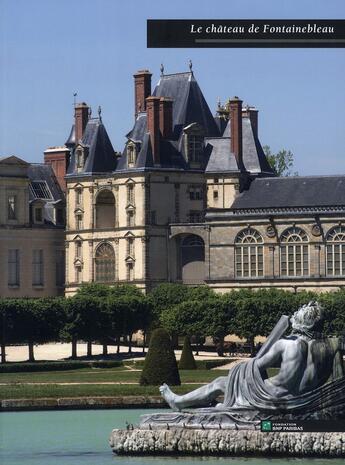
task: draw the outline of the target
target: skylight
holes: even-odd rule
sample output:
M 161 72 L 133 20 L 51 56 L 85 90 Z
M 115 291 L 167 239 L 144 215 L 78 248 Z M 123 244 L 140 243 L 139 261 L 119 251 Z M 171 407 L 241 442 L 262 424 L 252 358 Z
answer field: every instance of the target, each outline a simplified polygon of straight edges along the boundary
M 30 184 L 30 189 L 32 194 L 34 198 L 43 199 L 52 199 L 52 195 L 50 191 L 46 181 L 32 181 Z

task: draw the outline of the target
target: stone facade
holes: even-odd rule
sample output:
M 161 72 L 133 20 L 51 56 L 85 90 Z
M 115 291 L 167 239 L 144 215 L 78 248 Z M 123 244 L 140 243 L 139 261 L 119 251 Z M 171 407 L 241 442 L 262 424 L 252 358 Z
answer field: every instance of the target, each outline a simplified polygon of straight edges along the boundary
M 135 120 L 122 154 L 114 151 L 100 116 L 92 119 L 86 103 L 76 104 L 75 123 L 65 147 L 69 150 L 66 178 L 67 217 L 66 232 L 66 295 L 72 295 L 82 283 L 96 281 L 109 283 L 130 282 L 147 291 L 161 282 L 182 282 L 192 285 L 204 283 L 219 292 L 242 287 L 256 288 L 277 287 L 296 292 L 303 289 L 320 291 L 337 289 L 345 284 L 345 209 L 342 189 L 343 177 L 323 177 L 277 178 L 269 165 L 258 140 L 258 111 L 252 107 L 242 108 L 242 101 L 236 96 L 224 105 L 219 104 L 216 116 L 212 116 L 192 72 L 161 76 L 156 88 L 151 93 L 151 72 L 144 70 L 134 74 Z
M 64 289 L 64 202 L 62 193 L 56 187 L 57 182 L 51 167 L 42 165 L 31 165 L 14 156 L 0 158 L 0 262 L 2 266 L 2 278 L 0 282 L 0 297 L 41 297 L 63 295 Z

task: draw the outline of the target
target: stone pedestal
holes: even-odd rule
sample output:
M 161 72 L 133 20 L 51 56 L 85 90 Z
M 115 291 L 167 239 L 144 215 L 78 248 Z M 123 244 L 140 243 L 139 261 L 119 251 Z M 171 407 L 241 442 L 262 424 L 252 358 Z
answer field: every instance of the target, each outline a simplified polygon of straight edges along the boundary
M 110 438 L 110 445 L 114 453 L 121 455 L 203 455 L 244 456 L 280 456 L 303 457 L 345 457 L 345 433 L 265 433 L 255 430 L 229 430 L 209 429 L 205 430 L 188 428 L 158 429 L 139 429 L 125 430 L 116 429 L 112 431 Z

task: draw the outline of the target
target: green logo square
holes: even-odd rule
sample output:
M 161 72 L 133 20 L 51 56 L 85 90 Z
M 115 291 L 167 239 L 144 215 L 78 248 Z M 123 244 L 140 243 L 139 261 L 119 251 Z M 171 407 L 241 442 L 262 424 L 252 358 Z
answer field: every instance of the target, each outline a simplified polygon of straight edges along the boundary
M 268 432 L 272 431 L 272 422 L 270 421 L 262 421 L 261 424 L 261 431 L 268 431 Z

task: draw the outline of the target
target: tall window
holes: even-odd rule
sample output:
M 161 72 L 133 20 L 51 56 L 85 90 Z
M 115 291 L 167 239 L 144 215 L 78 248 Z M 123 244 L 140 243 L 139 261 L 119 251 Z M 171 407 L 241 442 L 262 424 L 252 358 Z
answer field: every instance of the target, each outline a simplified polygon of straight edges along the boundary
M 96 251 L 95 259 L 96 281 L 99 282 L 113 282 L 115 279 L 115 256 L 113 247 L 107 243 L 103 243 L 99 245 Z
M 76 216 L 76 229 L 78 230 L 82 230 L 83 228 L 83 217 L 81 213 L 78 213 Z
M 134 255 L 134 238 L 132 237 L 128 237 L 127 240 L 127 255 L 131 256 L 132 258 Z
M 8 285 L 11 286 L 19 286 L 20 284 L 20 263 L 19 250 L 17 249 L 11 249 L 9 250 L 8 251 Z
M 281 275 L 290 277 L 305 276 L 309 275 L 309 253 L 308 236 L 300 227 L 293 227 L 286 230 L 281 236 L 280 252 L 281 262 Z
M 263 276 L 263 238 L 255 229 L 247 228 L 239 233 L 236 238 L 235 243 L 236 276 L 242 278 L 254 278 Z
M 133 281 L 134 279 L 134 263 L 130 262 L 131 263 L 127 263 L 127 280 L 129 281 Z
M 65 281 L 65 251 L 63 250 L 56 250 L 56 263 L 55 261 L 56 267 L 56 286 L 60 287 L 64 285 Z
M 127 147 L 127 158 L 128 164 L 129 166 L 133 166 L 135 164 L 136 160 L 136 148 L 134 144 L 128 144 Z
M 42 248 L 37 250 L 33 250 L 32 263 L 32 284 L 35 285 L 43 285 L 44 283 L 44 267 L 43 256 L 43 252 Z
M 82 190 L 81 188 L 77 188 L 75 192 L 76 200 L 76 205 L 78 206 L 82 205 Z
M 134 205 L 135 198 L 134 195 L 134 185 L 132 184 L 128 184 L 127 187 L 127 203 Z
M 127 213 L 127 226 L 131 227 L 135 225 L 135 214 L 134 210 L 128 210 Z
M 15 220 L 17 217 L 17 204 L 16 200 L 17 200 L 15 195 L 10 195 L 8 198 L 8 219 L 11 220 Z
M 82 242 L 78 240 L 78 241 L 75 242 L 75 257 L 77 258 L 81 258 L 82 256 Z
M 188 137 L 188 153 L 189 161 L 192 162 L 199 163 L 202 161 L 203 147 L 203 143 L 204 139 L 203 136 L 189 134 Z
M 114 228 L 115 224 L 115 198 L 113 193 L 108 189 L 103 189 L 98 193 L 96 201 L 96 228 Z
M 330 230 L 327 236 L 327 243 L 326 247 L 327 253 L 327 275 L 338 276 L 345 276 L 345 227 L 339 226 Z

